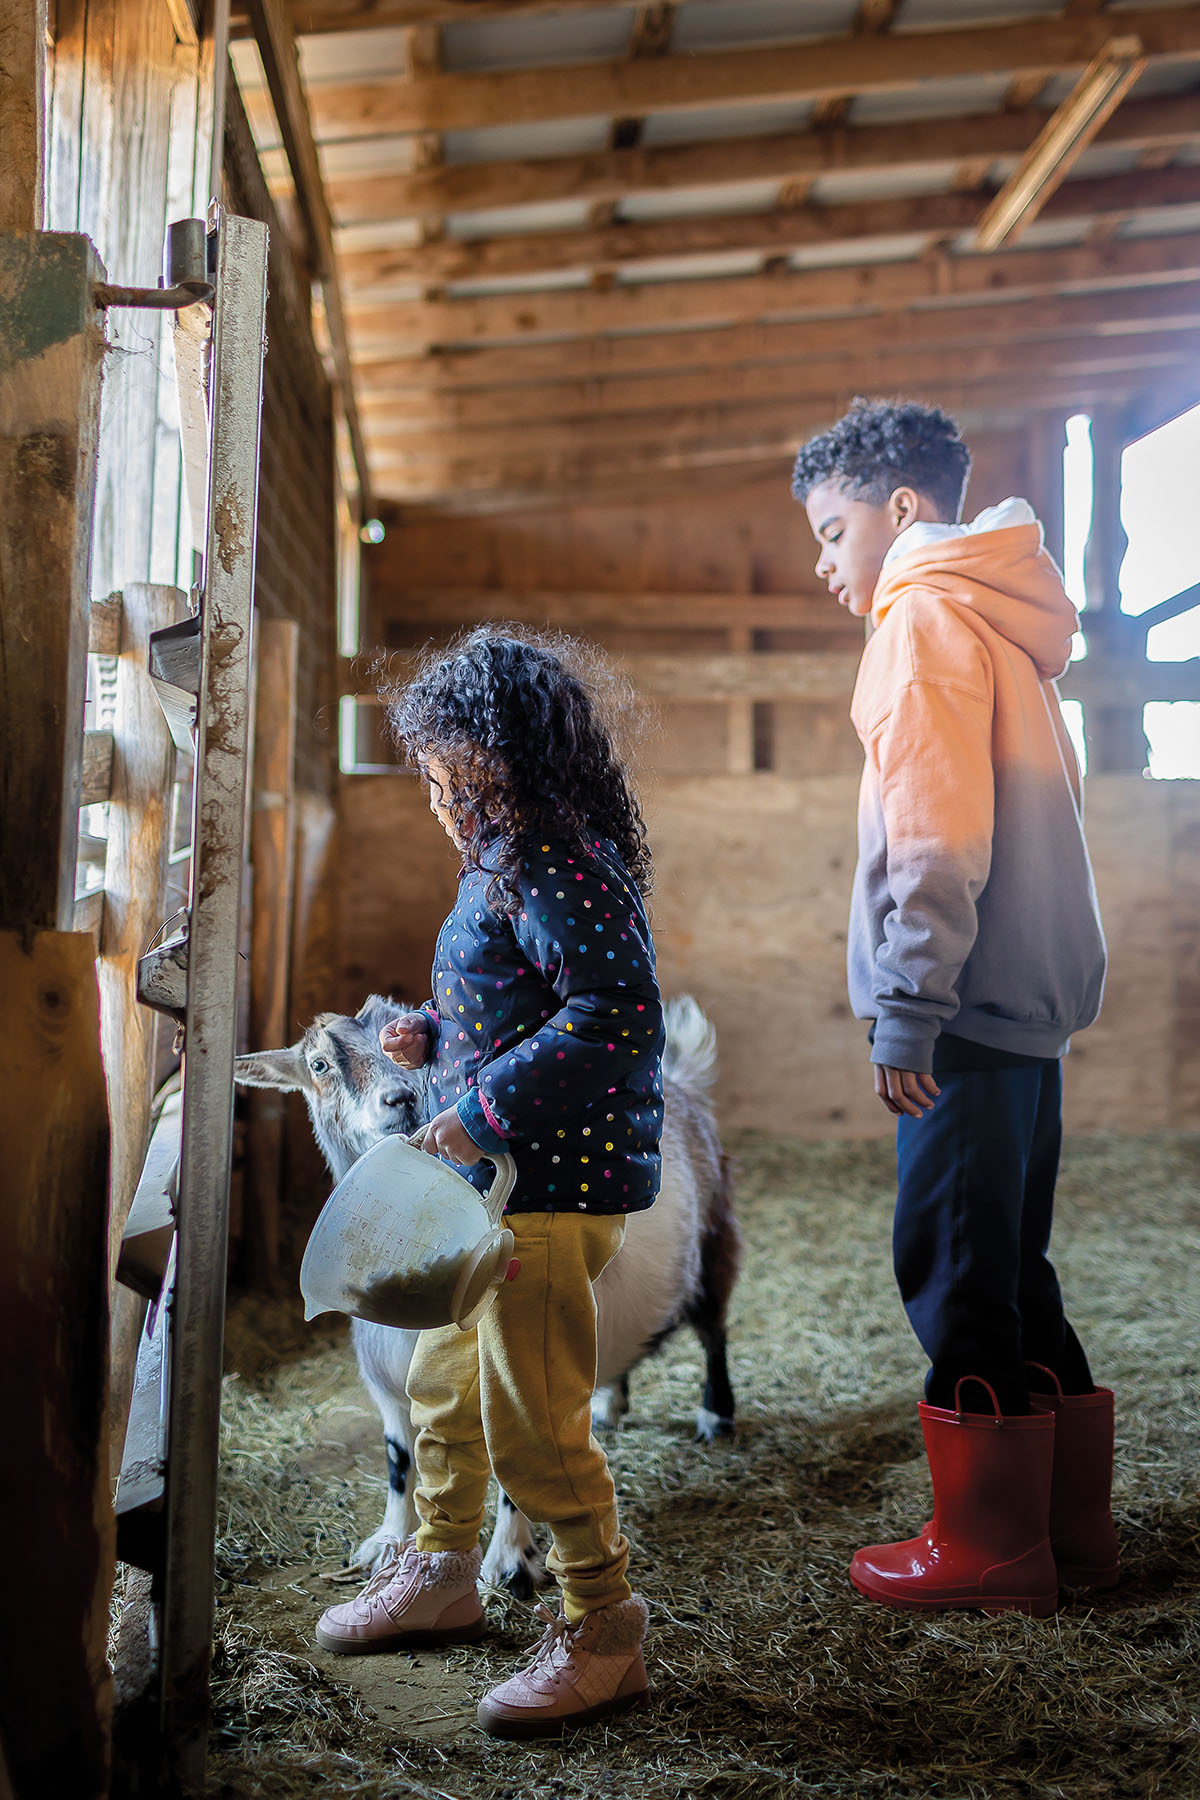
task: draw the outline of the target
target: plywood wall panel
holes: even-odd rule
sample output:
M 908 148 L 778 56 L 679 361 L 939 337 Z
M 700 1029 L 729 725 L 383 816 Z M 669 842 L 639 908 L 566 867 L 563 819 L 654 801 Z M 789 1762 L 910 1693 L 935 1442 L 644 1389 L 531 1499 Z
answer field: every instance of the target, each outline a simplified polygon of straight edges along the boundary
M 849 1015 L 845 992 L 845 919 L 855 854 L 856 772 L 798 778 L 767 774 L 657 780 L 643 791 L 658 871 L 652 915 L 664 992 L 692 991 L 716 1022 L 721 1042 L 718 1103 L 722 1124 L 810 1137 L 890 1135 L 891 1120 L 873 1094 L 864 1026 Z M 1186 885 L 1200 865 L 1200 783 L 1156 783 L 1102 776 L 1087 785 L 1088 828 L 1110 950 L 1111 972 L 1101 1021 L 1078 1039 L 1066 1066 L 1066 1119 L 1071 1131 L 1200 1127 L 1200 1044 L 1194 891 Z M 424 999 L 435 934 L 454 897 L 455 860 L 411 777 L 345 777 L 343 789 L 341 1004 L 353 1009 L 372 988 Z

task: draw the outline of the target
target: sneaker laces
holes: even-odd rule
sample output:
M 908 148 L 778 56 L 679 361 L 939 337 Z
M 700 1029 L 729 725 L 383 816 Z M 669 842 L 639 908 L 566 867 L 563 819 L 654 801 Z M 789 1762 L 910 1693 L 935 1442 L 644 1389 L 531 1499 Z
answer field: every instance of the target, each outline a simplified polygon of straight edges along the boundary
M 410 1538 L 402 1544 L 392 1541 L 385 1546 L 383 1553 L 384 1560 L 381 1565 L 372 1575 L 356 1597 L 358 1602 L 370 1601 L 399 1576 L 418 1554 L 414 1539 Z
M 556 1673 L 569 1663 L 574 1645 L 571 1641 L 576 1626 L 562 1613 L 555 1614 L 539 1601 L 534 1612 L 544 1622 L 545 1630 L 524 1673 L 531 1673 L 540 1666 L 545 1666 L 551 1673 Z

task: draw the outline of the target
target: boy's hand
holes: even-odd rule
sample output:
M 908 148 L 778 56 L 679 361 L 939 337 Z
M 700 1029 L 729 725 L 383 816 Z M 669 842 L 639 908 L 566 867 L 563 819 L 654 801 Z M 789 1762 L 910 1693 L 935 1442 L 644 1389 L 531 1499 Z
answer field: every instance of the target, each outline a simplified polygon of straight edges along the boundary
M 941 1091 L 931 1074 L 899 1069 L 885 1065 L 874 1065 L 874 1084 L 876 1093 L 891 1113 L 920 1118 L 932 1107 Z
M 424 1014 L 411 1012 L 399 1016 L 381 1029 L 379 1039 L 383 1054 L 402 1068 L 413 1069 L 420 1068 L 428 1062 L 430 1054 L 430 1035 L 428 1022 Z
M 472 1165 L 481 1159 L 483 1153 L 462 1124 L 456 1109 L 451 1107 L 435 1116 L 426 1127 L 419 1147 L 432 1156 L 444 1156 L 461 1165 Z

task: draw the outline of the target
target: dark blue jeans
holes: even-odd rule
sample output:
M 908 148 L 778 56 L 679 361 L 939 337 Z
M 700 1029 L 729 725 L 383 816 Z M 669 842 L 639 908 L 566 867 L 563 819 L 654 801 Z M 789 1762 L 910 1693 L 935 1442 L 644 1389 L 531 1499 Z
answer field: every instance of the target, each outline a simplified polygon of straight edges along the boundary
M 893 1236 L 894 1269 L 907 1316 L 931 1363 L 925 1397 L 934 1406 L 953 1408 L 956 1380 L 973 1374 L 990 1382 L 1006 1415 L 1029 1411 L 1030 1360 L 1053 1369 L 1068 1394 L 1094 1391 L 1086 1357 L 1064 1313 L 1058 1279 L 1048 1256 L 1062 1130 L 1060 1062 L 1012 1056 L 943 1036 L 933 1064 L 941 1095 L 924 1118 L 900 1117 L 897 1132 L 898 1194 Z M 962 1391 L 966 1410 L 989 1411 L 987 1396 L 977 1387 Z M 1034 1375 L 1033 1387 L 1049 1385 Z

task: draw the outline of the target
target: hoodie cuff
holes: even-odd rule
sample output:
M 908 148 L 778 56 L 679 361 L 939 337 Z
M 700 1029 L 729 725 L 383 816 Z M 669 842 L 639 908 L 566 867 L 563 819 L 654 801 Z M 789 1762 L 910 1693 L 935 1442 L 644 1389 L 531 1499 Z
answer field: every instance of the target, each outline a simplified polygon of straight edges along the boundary
M 507 1139 L 496 1127 L 493 1114 L 489 1119 L 489 1111 L 477 1087 L 469 1090 L 456 1102 L 456 1109 L 460 1122 L 471 1138 L 484 1152 L 499 1153 L 507 1150 Z
M 924 1023 L 898 1016 L 877 1018 L 873 1031 L 871 1063 L 921 1073 L 931 1073 L 937 1032 L 931 1034 Z

